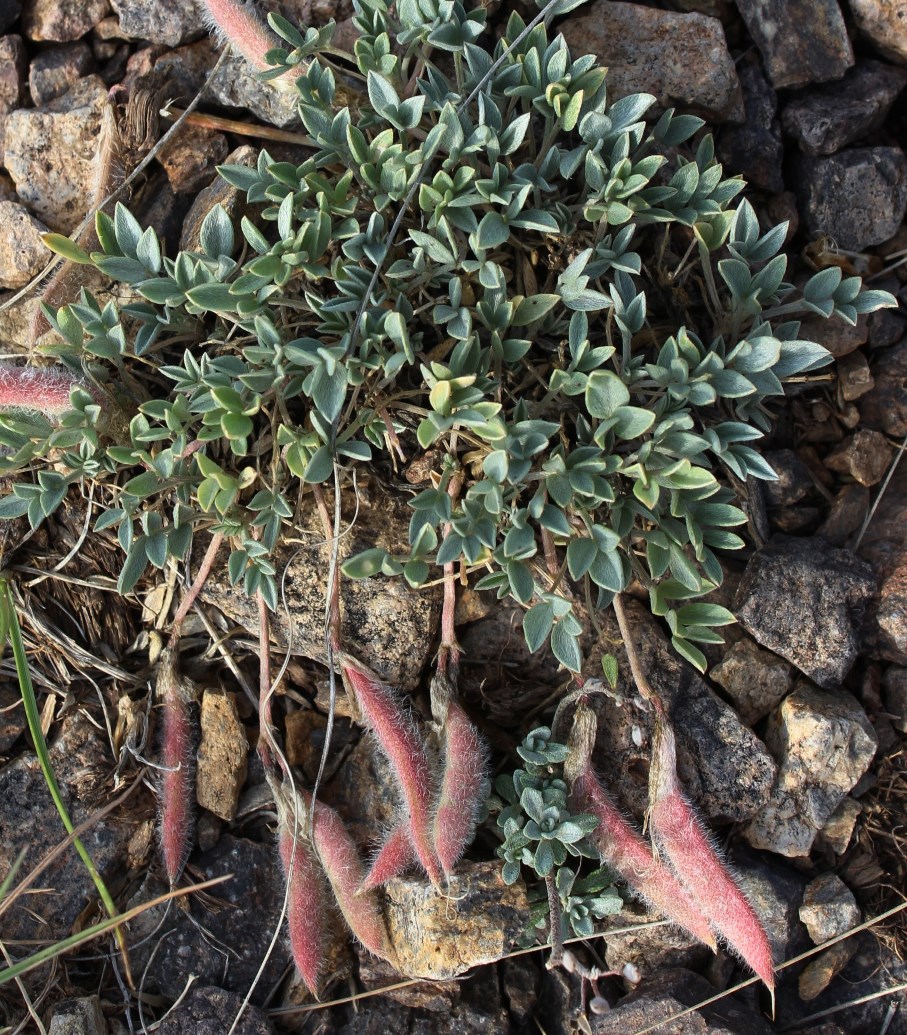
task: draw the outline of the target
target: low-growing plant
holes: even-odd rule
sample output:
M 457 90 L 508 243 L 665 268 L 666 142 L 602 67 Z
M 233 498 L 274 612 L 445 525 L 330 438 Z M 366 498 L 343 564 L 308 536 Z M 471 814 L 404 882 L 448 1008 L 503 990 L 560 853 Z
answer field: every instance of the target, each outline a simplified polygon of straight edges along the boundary
M 567 746 L 552 740 L 550 728 L 539 727 L 528 734 L 516 750 L 525 764 L 511 773 L 502 774 L 495 780 L 491 808 L 498 811 L 497 823 L 504 841 L 496 852 L 504 861 L 502 876 L 506 884 L 516 883 L 526 868 L 535 889 L 533 917 L 536 927 L 548 922 L 552 895 L 556 897 L 560 919 L 553 917 L 555 945 L 571 934 L 588 938 L 593 932 L 593 920 L 621 910 L 623 902 L 613 883 L 612 872 L 602 867 L 579 877 L 582 858 L 599 858 L 591 838 L 600 820 L 589 812 L 573 812 L 568 799 L 570 786 L 564 781 L 563 766 L 570 752 Z

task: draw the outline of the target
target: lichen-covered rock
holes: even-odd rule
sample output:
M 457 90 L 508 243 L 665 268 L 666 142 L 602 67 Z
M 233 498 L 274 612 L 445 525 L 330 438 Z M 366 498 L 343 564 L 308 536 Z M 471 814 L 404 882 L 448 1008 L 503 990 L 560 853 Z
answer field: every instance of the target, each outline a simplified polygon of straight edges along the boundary
M 798 86 L 840 78 L 853 63 L 854 56 L 838 0 L 735 0 L 747 27 L 761 52 L 772 83 L 777 88 Z
M 156 1028 L 157 1035 L 222 1035 L 229 1030 L 234 1035 L 274 1035 L 274 1029 L 268 1021 L 266 1015 L 255 1006 L 245 1006 L 242 995 L 212 986 L 200 986 L 196 984 L 165 1017 Z M 240 1020 L 233 1026 L 238 1016 Z
M 799 93 L 786 105 L 782 115 L 782 124 L 785 131 L 796 139 L 803 153 L 814 156 L 831 154 L 876 130 L 883 122 L 893 102 L 907 82 L 907 72 L 879 61 L 864 60 L 847 72 L 841 80 Z
M 447 894 L 441 895 L 423 878 L 406 877 L 394 878 L 385 887 L 387 898 L 386 916 L 389 935 L 398 959 L 400 972 L 407 976 L 443 980 L 455 977 L 475 967 L 501 958 L 525 932 L 529 921 L 529 907 L 522 881 L 509 886 L 503 884 L 499 862 L 461 864 L 451 877 Z
M 876 582 L 870 566 L 848 551 L 830 547 L 817 539 L 799 539 L 777 536 L 751 558 L 738 590 L 735 614 L 742 625 L 760 644 L 787 659 L 821 687 L 837 687 L 853 665 L 859 651 L 861 629 L 868 605 L 876 590 Z
M 849 0 L 849 5 L 855 21 L 861 32 L 870 39 L 883 55 L 901 63 L 907 63 L 907 0 Z
M 25 7 L 22 20 L 23 30 L 28 38 L 35 41 L 69 42 L 80 38 L 92 29 L 109 11 L 108 0 L 31 0 Z
M 16 185 L 19 196 L 51 229 L 69 235 L 84 218 L 98 173 L 98 154 L 97 139 L 103 107 L 108 103 L 106 86 L 100 77 L 93 75 L 81 80 L 65 94 L 39 109 L 20 109 L 11 113 L 6 121 L 5 164 Z
M 244 57 L 231 53 L 210 80 L 207 89 L 212 99 L 225 106 L 246 108 L 264 121 L 282 128 L 288 128 L 300 125 L 297 103 L 299 95 L 292 83 L 259 80 L 255 77 Z
M 729 54 L 721 23 L 716 19 L 697 13 L 679 14 L 615 0 L 598 0 L 573 15 L 559 27 L 575 54 L 594 53 L 608 70 L 608 96 L 613 99 L 639 92 L 653 93 L 661 106 L 693 108 L 712 120 L 744 120 L 742 95 L 733 60 Z
M 907 159 L 900 147 L 848 148 L 830 156 L 800 158 L 797 175 L 797 192 L 804 224 L 811 235 L 826 234 L 834 239 L 841 249 L 859 251 L 887 240 L 896 232 L 907 210 Z
M 806 887 L 799 910 L 800 919 L 805 925 L 814 944 L 819 945 L 850 930 L 862 921 L 862 913 L 851 890 L 836 874 L 826 873 L 812 880 Z
M 46 1035 L 107 1035 L 109 1029 L 97 995 L 62 1000 L 54 1006 L 51 1021 Z
M 765 735 L 766 744 L 779 762 L 778 775 L 769 800 L 744 828 L 744 837 L 755 847 L 790 857 L 801 857 L 809 854 L 816 836 L 848 793 L 867 770 L 876 752 L 877 738 L 870 722 L 860 705 L 852 696 L 842 691 L 822 691 L 805 684 L 792 693 L 770 719 Z
M 24 206 L 11 201 L 0 201 L 0 289 L 9 289 L 21 287 L 43 268 L 50 256 L 41 236 L 48 228 L 32 216 Z

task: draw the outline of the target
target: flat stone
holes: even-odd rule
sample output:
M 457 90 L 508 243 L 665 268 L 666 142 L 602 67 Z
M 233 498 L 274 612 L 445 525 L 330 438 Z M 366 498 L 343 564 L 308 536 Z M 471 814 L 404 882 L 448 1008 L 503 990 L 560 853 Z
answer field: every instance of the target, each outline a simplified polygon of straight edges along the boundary
M 109 11 L 108 0 L 33 0 L 25 6 L 22 21 L 23 31 L 28 38 L 35 41 L 69 42 L 80 38 L 92 29 Z
M 847 796 L 834 811 L 824 825 L 816 842 L 816 847 L 823 849 L 829 849 L 836 855 L 843 855 L 850 845 L 853 836 L 857 821 L 863 810 L 862 805 L 852 797 Z
M 676 924 L 661 924 L 662 917 L 654 913 L 641 917 L 627 907 L 620 912 L 597 921 L 596 928 L 604 930 L 605 962 L 609 969 L 620 973 L 629 963 L 643 979 L 666 968 L 677 967 L 699 969 L 713 956 L 710 949 Z
M 143 0 L 111 0 L 112 7 L 119 16 L 121 32 L 130 38 L 140 39 L 170 47 L 175 47 L 197 38 L 205 32 L 204 9 L 201 0 L 157 0 L 153 3 L 148 3 Z
M 885 707 L 888 713 L 893 717 L 891 721 L 900 732 L 907 733 L 907 668 L 893 665 L 886 671 L 882 682 Z
M 91 50 L 87 44 L 80 41 L 49 48 L 36 55 L 30 64 L 28 81 L 31 98 L 35 107 L 40 107 L 64 94 L 92 69 L 94 60 Z
M 510 886 L 503 884 L 499 862 L 467 863 L 461 864 L 451 877 L 447 894 L 441 895 L 423 878 L 394 878 L 385 885 L 387 901 L 386 916 L 389 935 L 398 959 L 401 975 L 445 981 L 464 973 L 474 967 L 501 959 L 525 933 L 529 920 L 529 906 L 522 880 Z
M 559 28 L 575 54 L 595 54 L 608 69 L 609 98 L 614 99 L 639 92 L 654 93 L 660 106 L 693 109 L 711 120 L 744 120 L 743 99 L 733 60 L 729 54 L 722 26 L 718 20 L 698 13 L 677 14 L 614 0 L 597 0 L 572 16 Z
M 797 192 L 804 224 L 811 235 L 825 234 L 833 238 L 840 248 L 852 251 L 862 251 L 891 237 L 899 227 L 907 209 L 907 159 L 899 147 L 848 148 L 834 155 L 813 158 L 801 155 L 797 173 Z
M 100 130 L 102 109 L 107 103 L 107 89 L 100 77 L 93 75 L 80 81 L 65 94 L 40 109 L 14 111 L 7 117 L 5 164 L 16 185 L 19 196 L 51 229 L 69 235 L 85 217 L 93 184 L 96 180 L 98 156 L 97 137 Z
M 856 945 L 852 940 L 835 944 L 817 956 L 810 959 L 798 978 L 798 995 L 803 1002 L 810 1002 L 824 992 L 835 978 L 851 960 L 857 951 Z
M 799 911 L 799 915 L 814 943 L 818 945 L 847 932 L 862 921 L 862 913 L 852 892 L 836 874 L 826 873 L 814 879 L 807 885 Z
M 166 1016 L 156 1029 L 158 1035 L 222 1035 L 229 1030 L 235 1035 L 274 1035 L 275 1030 L 268 1021 L 266 1015 L 255 1006 L 244 1007 L 242 995 L 213 986 L 200 986 L 195 984 L 189 992 Z M 239 1021 L 234 1027 L 234 1020 L 242 1013 Z
M 415 686 L 434 648 L 442 590 L 440 586 L 416 591 L 409 588 L 403 579 L 378 577 L 367 579 L 340 579 L 341 641 L 345 649 L 371 667 L 386 682 L 409 689 Z M 284 582 L 292 624 L 282 608 L 271 618 L 272 636 L 283 649 L 292 637 L 292 650 L 320 662 L 327 663 L 323 636 L 324 604 L 331 553 L 313 500 L 302 503 L 296 526 L 302 544 L 279 551 L 275 559 L 279 573 L 289 566 Z M 352 492 L 344 492 L 342 502 L 343 535 L 339 545 L 339 563 L 367 548 L 381 547 L 395 554 L 408 549 L 408 530 L 411 511 L 401 499 L 386 492 L 377 481 L 359 478 L 357 502 Z M 259 627 L 257 605 L 228 582 L 225 553 L 223 566 L 213 572 L 201 594 L 232 619 L 256 634 Z M 328 493 L 328 508 L 333 506 Z
M 829 155 L 877 130 L 883 123 L 894 101 L 907 82 L 907 72 L 879 61 L 864 60 L 848 71 L 840 81 L 798 93 L 785 107 L 781 120 L 784 131 L 796 139 L 802 151 L 809 155 Z
M 10 201 L 0 201 L 0 289 L 12 289 L 22 287 L 46 265 L 50 253 L 40 237 L 48 228 L 32 216 L 23 205 Z
M 101 1004 L 97 994 L 88 997 L 65 999 L 55 1005 L 50 1024 L 47 1030 L 47 1035 L 108 1035 L 109 1028 L 101 1008 Z
M 777 778 L 768 802 L 743 829 L 744 837 L 755 847 L 790 857 L 800 857 L 808 855 L 818 834 L 843 799 L 867 770 L 876 752 L 877 737 L 864 711 L 852 696 L 842 691 L 822 691 L 805 684 L 792 693 L 769 719 L 764 740 L 779 763 Z
M 245 728 L 239 717 L 234 695 L 212 690 L 203 693 L 200 711 L 201 738 L 198 749 L 196 773 L 196 794 L 198 805 L 229 822 L 235 817 L 239 795 L 247 775 L 247 758 L 249 746 Z
M 59 844 L 66 834 L 48 790 L 37 759 L 31 751 L 24 751 L 0 770 L 0 873 L 7 874 L 20 849 L 27 849 L 21 871 L 27 873 Z M 97 890 L 74 849 L 70 847 L 42 872 L 39 886 L 50 891 L 26 896 L 0 917 L 0 940 L 58 940 L 72 933 L 73 926 L 87 906 L 97 901 Z M 80 824 L 110 797 L 109 772 L 103 762 L 109 757 L 109 745 L 95 727 L 80 713 L 72 710 L 64 719 L 56 736 L 50 736 L 49 756 L 67 809 L 74 823 Z M 121 810 L 90 826 L 81 839 L 99 872 L 108 883 L 125 872 L 127 846 L 137 823 L 134 807 L 129 814 Z
M 868 487 L 876 485 L 884 478 L 894 454 L 893 449 L 884 435 L 872 429 L 860 429 L 833 450 L 826 459 L 826 466 L 831 470 L 848 475 L 861 485 Z
M 878 429 L 895 439 L 900 439 L 907 435 L 907 347 L 900 345 L 893 348 L 881 350 L 873 356 L 871 367 L 874 383 L 872 389 L 861 398 L 859 408 L 863 424 L 869 427 Z
M 763 646 L 787 659 L 821 687 L 837 687 L 853 665 L 859 651 L 861 629 L 866 609 L 876 590 L 876 582 L 870 566 L 846 550 L 831 547 L 816 539 L 797 539 L 777 535 L 750 559 L 738 590 L 735 615 L 747 631 Z
M 855 351 L 837 360 L 838 386 L 841 399 L 846 402 L 852 402 L 860 398 L 872 389 L 874 382 L 867 358 L 862 352 Z
M 748 636 L 733 645 L 719 664 L 709 671 L 710 678 L 725 690 L 744 724 L 751 727 L 777 707 L 793 686 L 793 670 L 791 665 L 781 657 L 760 647 Z
M 780 123 L 777 118 L 778 101 L 776 93 L 767 79 L 759 61 L 745 62 L 738 70 L 744 101 L 745 121 L 741 126 L 725 126 L 718 138 L 718 155 L 728 171 L 743 173 L 749 185 L 772 193 L 781 192 L 785 188 L 782 173 L 783 148 Z
M 907 0 L 849 0 L 850 9 L 861 33 L 868 37 L 883 55 L 901 63 L 907 63 Z
M 854 56 L 838 0 L 736 0 L 740 12 L 763 57 L 774 88 L 793 87 L 840 78 L 853 63 Z
M 626 607 L 640 661 L 654 689 L 663 699 L 677 735 L 679 773 L 687 794 L 710 821 L 739 822 L 754 814 L 768 798 L 777 767 L 762 742 L 740 720 L 736 712 L 714 692 L 696 671 L 678 657 L 646 609 L 634 601 L 628 601 Z M 648 804 L 648 777 L 653 719 L 650 712 L 634 706 L 637 693 L 611 610 L 601 615 L 602 638 L 587 654 L 586 674 L 600 678 L 602 653 L 611 652 L 618 658 L 619 674 L 617 693 L 623 704 L 600 694 L 591 699 L 599 717 L 599 732 L 594 759 L 623 806 L 636 816 L 642 816 Z

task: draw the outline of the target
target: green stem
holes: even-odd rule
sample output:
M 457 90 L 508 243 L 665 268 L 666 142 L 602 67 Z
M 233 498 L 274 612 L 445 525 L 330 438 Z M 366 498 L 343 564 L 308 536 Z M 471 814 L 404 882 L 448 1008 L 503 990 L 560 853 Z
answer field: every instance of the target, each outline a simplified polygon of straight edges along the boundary
M 7 578 L 0 576 L 0 628 L 6 626 L 11 646 L 26 718 L 41 770 L 52 799 L 67 833 L 72 834 L 75 828 L 62 797 L 51 762 L 45 738 L 42 731 L 40 714 L 37 704 L 20 625 Z M 80 839 L 74 837 L 73 844 L 92 880 L 109 917 L 117 917 L 118 910 L 105 883 Z M 126 972 L 132 982 L 124 933 L 121 927 L 116 927 L 115 934 L 123 959 Z

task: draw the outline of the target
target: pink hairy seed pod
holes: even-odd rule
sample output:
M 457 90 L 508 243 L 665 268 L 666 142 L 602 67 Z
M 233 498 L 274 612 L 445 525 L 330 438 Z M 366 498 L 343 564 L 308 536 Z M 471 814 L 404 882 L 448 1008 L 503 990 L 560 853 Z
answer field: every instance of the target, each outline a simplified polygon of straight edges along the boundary
M 319 994 L 324 956 L 325 934 L 324 930 L 325 914 L 324 879 L 319 861 L 304 836 L 302 824 L 304 817 L 301 809 L 292 810 L 283 803 L 281 793 L 276 791 L 275 796 L 278 806 L 279 853 L 288 887 L 287 917 L 291 948 L 295 964 L 305 984 L 316 998 Z
M 313 834 L 315 848 L 343 916 L 353 934 L 371 953 L 392 963 L 395 959 L 375 892 L 362 891 L 365 873 L 357 848 L 340 817 L 334 810 L 316 801 Z M 303 799 L 310 808 L 311 796 L 304 792 Z
M 160 656 L 155 692 L 163 705 L 161 752 L 160 817 L 160 844 L 166 875 L 171 888 L 177 885 L 190 851 L 194 824 L 194 765 L 195 730 L 190 709 L 196 697 L 194 686 L 179 675 L 175 651 L 167 646 Z
M 653 747 L 653 761 L 650 779 L 650 800 L 649 822 L 653 838 L 664 853 L 689 895 L 711 922 L 716 931 L 773 992 L 775 980 L 771 948 L 765 931 L 752 906 L 716 852 L 701 822 L 681 791 L 676 768 L 676 745 L 673 731 L 660 718 L 656 723 Z
M 646 904 L 687 931 L 714 950 L 716 943 L 708 921 L 668 868 L 653 855 L 651 848 L 622 814 L 602 787 L 591 766 L 591 753 L 596 731 L 596 716 L 592 710 L 581 703 L 575 712 L 573 730 L 569 741 L 571 752 L 564 766 L 565 777 L 571 785 L 571 801 L 576 807 L 597 817 L 600 824 L 590 836 L 603 861 L 616 872 Z
M 341 661 L 343 677 L 366 722 L 374 732 L 393 769 L 407 813 L 406 823 L 417 860 L 424 869 L 433 885 L 441 887 L 441 870 L 432 839 L 432 823 L 436 784 L 436 778 L 412 717 L 404 710 L 393 691 L 362 665 L 345 656 Z
M 359 890 L 359 894 L 381 886 L 392 878 L 398 876 L 416 862 L 414 850 L 407 826 L 399 823 L 390 832 L 375 856 Z
M 264 55 L 279 43 L 251 5 L 244 3 L 240 0 L 204 0 L 207 25 L 226 41 L 258 71 L 263 71 L 270 67 L 264 59 Z
M 432 711 L 441 728 L 444 765 L 440 791 L 433 824 L 433 837 L 435 849 L 445 875 L 449 875 L 474 836 L 480 810 L 488 792 L 488 760 L 487 749 L 477 730 L 453 695 L 453 688 L 447 679 L 437 675 L 432 684 Z
M 0 364 L 0 411 L 12 410 L 41 412 L 51 419 L 58 418 L 71 409 L 70 394 L 73 388 L 82 385 L 81 381 L 64 368 L 12 367 Z

